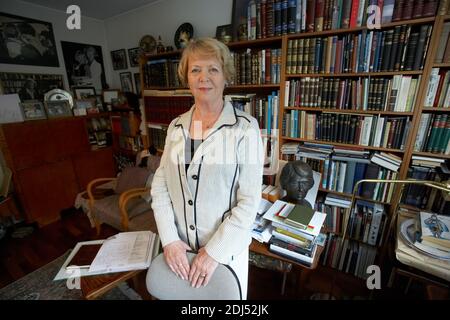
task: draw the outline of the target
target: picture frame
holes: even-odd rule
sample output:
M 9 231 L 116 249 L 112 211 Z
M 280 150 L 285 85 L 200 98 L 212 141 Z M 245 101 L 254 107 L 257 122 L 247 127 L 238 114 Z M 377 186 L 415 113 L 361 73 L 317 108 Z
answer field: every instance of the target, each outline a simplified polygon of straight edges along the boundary
M 121 72 L 120 75 L 121 88 L 122 92 L 134 92 L 133 87 L 133 82 L 131 72 Z
M 129 59 L 130 67 L 139 67 L 140 57 L 143 51 L 142 48 L 138 47 L 134 48 L 132 48 L 128 49 L 128 55 Z
M 69 102 L 66 100 L 62 100 L 56 101 L 49 101 L 45 102 L 45 108 L 47 115 L 49 119 L 55 118 L 72 117 L 72 110 L 71 110 Z
M 126 69 L 128 68 L 126 54 L 126 50 L 124 49 L 121 49 L 117 50 L 111 51 L 111 57 L 113 66 L 113 70 L 121 70 Z
M 99 109 L 96 105 L 96 98 L 94 97 L 95 98 L 85 99 L 79 99 L 75 100 L 75 106 L 73 110 L 75 115 L 80 115 L 95 114 L 99 113 Z
M 248 4 L 250 0 L 233 0 L 232 11 L 232 41 L 244 41 L 248 39 L 247 32 L 247 10 Z
M 0 72 L 0 85 L 2 94 L 12 94 L 17 93 L 19 96 L 21 101 L 35 100 L 44 101 L 44 95 L 52 89 L 64 89 L 63 76 L 59 74 L 46 74 L 24 73 Z
M 110 104 L 112 103 L 112 99 L 119 99 L 119 90 L 115 89 L 109 89 L 107 90 L 103 90 L 102 92 L 103 100 L 105 104 Z
M 137 95 L 140 96 L 142 95 L 141 90 L 141 82 L 140 73 L 134 73 L 133 78 L 134 76 L 134 80 L 136 92 Z
M 229 43 L 232 39 L 232 24 L 229 24 L 225 25 L 217 26 L 216 31 L 216 39 L 224 43 Z
M 20 103 L 21 110 L 25 121 L 36 120 L 47 119 L 47 118 L 44 105 L 41 101 L 34 100 L 30 100 L 25 102 Z
M 96 91 L 94 87 L 84 86 L 74 86 L 76 87 L 72 87 L 75 99 L 81 100 L 90 98 L 96 96 Z
M 102 52 L 102 47 L 98 45 L 61 41 L 61 45 L 67 76 L 69 83 L 69 87 L 76 86 L 93 86 L 99 92 L 104 88 L 106 88 L 106 79 L 103 55 Z
M 21 16 L 0 12 L 0 30 L 2 30 L 2 37 L 0 55 L 0 63 L 41 66 L 54 67 L 60 67 L 59 63 L 52 23 Z

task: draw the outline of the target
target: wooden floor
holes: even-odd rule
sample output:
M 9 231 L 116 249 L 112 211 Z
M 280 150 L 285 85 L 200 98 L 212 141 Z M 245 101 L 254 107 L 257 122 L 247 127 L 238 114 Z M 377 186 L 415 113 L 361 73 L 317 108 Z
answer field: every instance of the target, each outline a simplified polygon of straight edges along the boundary
M 9 235 L 0 240 L 0 288 L 1 288 L 35 270 L 60 256 L 75 246 L 77 242 L 98 239 L 104 239 L 118 232 L 112 228 L 104 225 L 100 236 L 96 237 L 95 229 L 91 228 L 88 220 L 84 213 L 75 210 L 62 216 L 61 220 L 41 228 L 36 228 L 33 233 L 21 239 L 13 238 Z M 251 266 L 249 272 L 248 299 L 257 300 L 309 299 L 313 295 L 319 293 L 324 297 L 323 293 L 329 293 L 339 299 L 368 299 L 371 293 L 365 288 L 365 282 L 339 272 L 324 268 L 319 268 L 311 272 L 302 272 L 298 270 L 288 273 L 285 294 L 280 294 L 283 280 L 283 273 L 267 270 Z M 376 295 L 384 298 L 391 297 L 398 297 L 396 291 L 383 290 L 381 294 Z M 146 298 L 150 298 L 146 293 L 145 286 L 135 289 Z M 412 298 L 423 298 L 422 293 L 413 292 Z

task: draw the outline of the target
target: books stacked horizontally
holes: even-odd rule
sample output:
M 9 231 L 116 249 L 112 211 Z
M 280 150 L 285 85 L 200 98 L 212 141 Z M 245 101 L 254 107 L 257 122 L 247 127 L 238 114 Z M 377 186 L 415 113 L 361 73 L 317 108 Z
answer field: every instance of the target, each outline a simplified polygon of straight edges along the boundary
M 273 252 L 307 266 L 312 266 L 317 256 L 317 245 L 323 245 L 325 240 L 324 236 L 319 233 L 326 218 L 326 214 L 315 211 L 308 207 L 300 205 L 288 203 L 278 199 L 264 215 L 264 219 L 271 221 L 273 228 L 272 237 L 269 241 L 270 246 L 269 249 Z

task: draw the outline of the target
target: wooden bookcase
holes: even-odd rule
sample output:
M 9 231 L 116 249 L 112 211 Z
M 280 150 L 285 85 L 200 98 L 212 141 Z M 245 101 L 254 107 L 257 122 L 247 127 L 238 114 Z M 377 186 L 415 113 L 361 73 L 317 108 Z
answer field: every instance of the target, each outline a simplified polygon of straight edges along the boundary
M 369 72 L 320 73 L 287 73 L 289 43 L 291 40 L 300 39 L 323 38 L 336 36 L 356 35 L 373 30 L 365 26 L 342 29 L 289 34 L 269 38 L 229 43 L 229 47 L 232 52 L 242 52 L 262 49 L 277 48 L 281 49 L 280 64 L 280 81 L 273 84 L 234 84 L 226 88 L 225 94 L 240 93 L 252 93 L 267 95 L 274 91 L 278 91 L 279 106 L 278 119 L 278 125 L 279 133 L 277 137 L 279 144 L 281 157 L 281 146 L 289 142 L 328 144 L 333 146 L 354 147 L 354 144 L 323 141 L 317 139 L 293 138 L 281 134 L 284 116 L 288 112 L 295 110 L 318 114 L 326 113 L 368 116 L 393 117 L 400 117 L 407 118 L 410 122 L 409 132 L 404 141 L 404 148 L 397 148 L 367 145 L 359 147 L 371 153 L 378 152 L 384 152 L 391 153 L 401 158 L 401 163 L 397 175 L 397 179 L 406 179 L 413 154 L 440 158 L 445 159 L 450 159 L 449 155 L 418 152 L 413 151 L 421 116 L 424 113 L 449 113 L 449 109 L 430 109 L 422 108 L 432 67 L 450 68 L 450 64 L 436 64 L 432 62 L 437 49 L 444 21 L 450 21 L 450 15 L 435 15 L 421 18 L 404 20 L 382 24 L 380 29 L 373 29 L 382 32 L 405 26 L 411 26 L 417 29 L 425 25 L 433 27 L 427 44 L 427 53 L 421 69 L 415 70 Z M 392 79 L 395 75 L 410 76 L 417 80 L 416 95 L 411 111 L 400 112 L 398 111 L 341 109 L 312 107 L 294 107 L 284 103 L 286 96 L 285 87 L 286 81 L 316 78 L 329 79 L 356 79 L 360 78 L 379 79 Z M 146 56 L 141 60 L 141 74 L 144 74 L 144 67 L 148 60 L 154 60 L 168 58 L 179 58 L 181 51 Z M 394 188 L 390 202 L 371 200 L 371 202 L 383 204 L 387 211 L 387 225 L 392 215 L 390 203 L 400 202 L 400 189 Z M 388 240 L 385 232 L 381 241 L 383 248 L 376 247 L 378 263 L 383 258 L 381 253 L 388 247 L 392 247 L 394 243 Z M 174 87 L 146 86 L 143 76 L 141 80 L 144 96 L 146 89 L 171 90 L 178 89 Z M 321 188 L 319 193 L 326 194 L 335 194 L 347 198 L 352 194 L 328 190 Z

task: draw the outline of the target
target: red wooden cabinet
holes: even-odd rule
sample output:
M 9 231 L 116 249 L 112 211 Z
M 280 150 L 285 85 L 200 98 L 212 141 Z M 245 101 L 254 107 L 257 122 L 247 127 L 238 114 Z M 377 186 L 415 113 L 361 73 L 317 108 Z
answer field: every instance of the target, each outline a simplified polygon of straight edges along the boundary
M 87 183 L 91 180 L 98 177 L 111 177 L 115 175 L 114 164 L 111 147 L 95 150 L 91 150 L 88 137 L 85 117 L 70 118 L 7 124 L 1 125 L 0 144 L 8 166 L 13 172 L 13 180 L 16 194 L 24 211 L 26 222 L 36 222 L 41 226 L 59 219 L 59 214 L 62 210 L 73 206 L 77 193 L 85 189 Z

